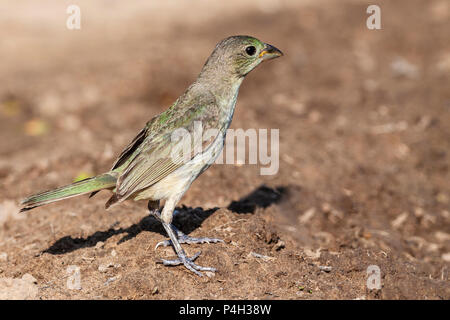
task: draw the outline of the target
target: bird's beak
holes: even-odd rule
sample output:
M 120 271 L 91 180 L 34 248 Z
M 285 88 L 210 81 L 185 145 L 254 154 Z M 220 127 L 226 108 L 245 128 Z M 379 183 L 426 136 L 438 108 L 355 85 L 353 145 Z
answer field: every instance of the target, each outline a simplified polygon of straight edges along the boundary
M 266 60 L 273 59 L 278 57 L 283 56 L 283 54 L 280 50 L 273 46 L 268 44 L 265 44 L 265 48 L 263 49 L 259 55 L 259 58 L 263 59 L 261 60 Z

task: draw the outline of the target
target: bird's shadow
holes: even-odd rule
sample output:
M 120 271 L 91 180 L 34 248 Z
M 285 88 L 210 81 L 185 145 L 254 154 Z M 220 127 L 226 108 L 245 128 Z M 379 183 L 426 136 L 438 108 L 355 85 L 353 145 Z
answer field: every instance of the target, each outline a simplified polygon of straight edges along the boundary
M 49 253 L 54 255 L 68 253 L 83 248 L 96 246 L 98 242 L 103 242 L 112 237 L 119 234 L 125 234 L 117 243 L 120 244 L 133 238 L 143 231 L 157 232 L 166 237 L 167 236 L 161 224 L 155 217 L 148 215 L 143 218 L 137 223 L 125 228 L 116 229 L 112 227 L 105 231 L 98 231 L 84 238 L 74 238 L 70 236 L 66 236 L 59 239 L 48 248 L 40 253 Z M 274 203 L 278 202 L 283 198 L 287 191 L 287 187 L 280 187 L 272 188 L 262 185 L 251 193 L 237 201 L 232 201 L 228 207 L 230 211 L 241 214 L 244 213 L 254 213 L 257 208 L 265 208 Z M 173 224 L 185 234 L 189 234 L 202 225 L 202 222 L 220 208 L 214 208 L 206 210 L 200 207 L 194 208 L 183 206 L 177 208 L 178 213 L 174 217 Z

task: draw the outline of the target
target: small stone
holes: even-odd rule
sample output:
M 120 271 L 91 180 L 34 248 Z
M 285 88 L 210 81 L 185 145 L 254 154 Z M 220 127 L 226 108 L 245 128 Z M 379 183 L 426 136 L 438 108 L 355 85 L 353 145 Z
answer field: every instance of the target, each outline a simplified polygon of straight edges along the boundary
M 322 210 L 324 213 L 328 213 L 331 212 L 332 208 L 330 204 L 328 203 L 323 203 L 322 206 Z
M 114 264 L 110 262 L 109 263 L 101 264 L 99 265 L 98 270 L 98 271 L 103 273 L 107 272 L 109 268 L 114 266 Z
M 330 266 L 319 266 L 319 269 L 322 271 L 327 272 L 327 273 L 332 271 L 332 267 Z
M 112 277 L 108 278 L 106 282 L 105 281 L 104 285 L 107 286 L 111 283 L 119 279 L 121 277 L 115 276 L 117 277 Z
M 36 284 L 36 279 L 32 276 L 26 273 L 21 279 L 15 278 L 0 278 L 0 300 L 30 300 L 36 299 L 39 290 Z
M 322 118 L 322 114 L 319 111 L 313 110 L 308 114 L 308 119 L 311 123 L 315 123 L 319 122 Z
M 280 240 L 275 244 L 274 248 L 277 252 L 278 251 L 284 248 L 285 248 L 285 242 L 281 240 Z
M 22 276 L 22 280 L 23 280 L 29 283 L 36 284 L 37 284 L 37 280 L 30 274 L 27 273 Z
M 400 228 L 404 223 L 407 219 L 409 214 L 407 213 L 409 212 L 404 212 L 398 216 L 391 222 L 391 226 L 396 229 Z
M 382 134 L 387 134 L 397 132 L 405 131 L 408 127 L 408 123 L 405 121 L 401 121 L 394 123 L 390 123 L 378 125 L 372 127 L 371 130 L 372 133 L 377 135 Z
M 263 259 L 261 260 L 266 261 L 275 260 L 275 258 L 273 257 L 268 256 L 260 254 L 254 252 L 250 252 L 248 256 L 251 257 L 257 258 L 259 259 Z
M 311 207 L 311 208 L 307 210 L 300 216 L 299 216 L 298 220 L 300 224 L 305 224 L 311 220 L 315 214 L 316 213 L 316 209 L 313 207 Z
M 450 240 L 450 234 L 448 233 L 446 233 L 441 231 L 437 231 L 436 233 L 435 231 L 435 235 L 434 233 L 436 239 L 441 242 L 448 241 Z M 1 258 L 1 254 L 0 256 Z
M 321 249 L 316 249 L 318 250 L 314 251 L 308 248 L 306 248 L 305 250 L 304 248 L 304 253 L 305 253 L 307 257 L 316 260 L 314 259 L 319 259 L 321 255 Z
M 419 70 L 417 66 L 409 62 L 405 59 L 401 57 L 399 57 L 393 61 L 390 66 L 393 74 L 397 76 L 406 77 L 411 79 L 416 78 L 417 78 L 419 74 Z
M 7 253 L 3 252 L 1 252 L 0 255 L 0 261 L 5 262 L 8 260 L 8 256 Z
M 417 207 L 416 209 L 415 207 L 414 213 L 417 218 L 423 217 L 425 213 L 423 209 L 424 208 Z
M 104 242 L 100 241 L 95 245 L 96 250 L 97 249 L 99 249 L 104 247 Z

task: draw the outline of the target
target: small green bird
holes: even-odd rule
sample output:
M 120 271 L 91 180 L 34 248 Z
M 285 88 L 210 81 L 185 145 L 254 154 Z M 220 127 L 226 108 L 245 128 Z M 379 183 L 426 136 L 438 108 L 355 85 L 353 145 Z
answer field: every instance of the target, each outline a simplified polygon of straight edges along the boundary
M 217 271 L 213 268 L 198 266 L 194 262 L 201 252 L 189 258 L 179 243 L 196 243 L 223 242 L 214 238 L 195 238 L 187 236 L 172 225 L 174 210 L 178 202 L 196 178 L 213 163 L 223 148 L 227 130 L 231 123 L 240 86 L 245 76 L 263 61 L 282 56 L 282 51 L 251 36 L 231 36 L 219 42 L 205 64 L 197 79 L 175 102 L 170 108 L 151 119 L 119 156 L 109 172 L 49 191 L 32 195 L 21 202 L 22 207 L 20 211 L 26 211 L 42 205 L 88 193 L 94 194 L 103 189 L 109 189 L 114 193 L 106 204 L 106 208 L 128 199 L 139 200 L 149 200 L 148 207 L 150 211 L 162 224 L 170 239 L 156 245 L 172 245 L 178 257 L 174 260 L 162 260 L 164 265 L 182 265 L 201 277 L 201 271 Z M 213 136 L 201 143 L 201 150 L 196 148 L 188 154 L 188 158 L 174 157 L 173 153 L 179 144 L 173 138 L 173 133 L 179 128 L 190 134 L 195 134 L 196 123 L 201 123 L 204 130 L 213 129 Z M 165 201 L 161 213 L 159 209 L 160 199 Z

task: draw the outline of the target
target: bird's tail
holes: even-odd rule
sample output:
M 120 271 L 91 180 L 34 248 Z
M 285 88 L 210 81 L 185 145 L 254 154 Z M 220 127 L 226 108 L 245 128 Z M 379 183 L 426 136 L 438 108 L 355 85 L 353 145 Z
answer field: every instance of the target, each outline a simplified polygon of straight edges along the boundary
M 47 204 L 57 201 L 100 190 L 115 187 L 117 178 L 109 173 L 107 173 L 95 177 L 89 178 L 52 190 L 39 193 L 31 196 L 21 201 L 21 207 L 20 212 L 26 211 Z

